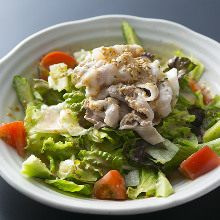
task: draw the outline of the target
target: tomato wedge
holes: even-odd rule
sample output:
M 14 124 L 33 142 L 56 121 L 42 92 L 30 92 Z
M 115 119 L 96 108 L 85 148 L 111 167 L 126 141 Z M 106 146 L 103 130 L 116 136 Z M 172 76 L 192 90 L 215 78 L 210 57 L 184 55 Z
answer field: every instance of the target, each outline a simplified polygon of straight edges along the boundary
M 72 68 L 76 64 L 76 60 L 70 55 L 66 53 L 60 51 L 56 51 L 48 54 L 43 58 L 39 66 L 40 73 L 40 77 L 46 81 L 49 75 L 49 66 L 55 64 L 61 63 L 65 63 L 68 67 L 68 68 Z
M 219 165 L 220 165 L 220 159 L 219 157 L 211 148 L 206 145 L 181 163 L 179 170 L 185 177 L 192 179 L 194 179 L 206 173 L 207 173 L 215 168 Z
M 108 172 L 108 173 L 95 183 L 93 191 L 93 196 L 97 198 L 98 199 L 108 199 L 119 200 L 123 200 L 127 199 L 126 191 L 126 187 L 125 182 L 121 174 L 116 170 L 112 170 Z
M 20 121 L 16 122 L 12 122 L 7 124 L 2 124 L 0 127 L 0 137 L 3 141 L 9 145 L 10 145 L 15 148 L 17 152 L 20 156 L 25 157 L 26 153 L 26 150 L 24 149 L 26 146 L 27 145 L 26 136 L 24 124 Z

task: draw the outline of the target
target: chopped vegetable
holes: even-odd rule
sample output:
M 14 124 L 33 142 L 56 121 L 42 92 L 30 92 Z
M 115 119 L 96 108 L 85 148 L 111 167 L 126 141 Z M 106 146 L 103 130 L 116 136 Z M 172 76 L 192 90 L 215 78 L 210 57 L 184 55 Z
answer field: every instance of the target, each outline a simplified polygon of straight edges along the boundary
M 156 191 L 157 174 L 153 169 L 149 169 L 150 168 L 146 169 L 142 169 L 139 176 L 139 182 L 138 186 L 134 188 L 132 187 L 128 187 L 127 191 L 128 197 L 132 199 L 136 199 L 138 196 L 142 194 L 143 195 L 146 197 L 150 197 L 154 196 Z
M 4 142 L 13 147 L 14 147 L 17 152 L 20 156 L 25 157 L 26 153 L 25 146 L 26 148 L 27 143 L 25 129 L 24 124 L 20 121 L 16 122 L 12 122 L 7 124 L 2 124 L 0 127 L 0 137 Z
M 139 176 L 139 183 L 136 188 L 128 187 L 127 193 L 129 198 L 134 199 L 135 199 L 139 196 L 143 195 L 145 197 L 150 197 L 154 196 L 161 197 L 166 197 L 173 193 L 174 191 L 170 183 L 163 173 L 159 170 L 158 172 L 155 168 L 151 168 L 147 167 L 149 168 L 143 168 Z
M 206 145 L 188 158 L 184 161 L 181 164 L 179 169 L 182 174 L 188 178 L 193 179 L 194 179 L 202 175 L 207 173 L 215 168 L 220 165 L 220 159 L 218 155 L 210 148 Z
M 58 51 L 56 51 L 48 54 L 43 58 L 39 66 L 40 71 L 40 75 L 41 79 L 47 80 L 49 75 L 49 67 L 54 64 L 63 63 L 65 63 L 69 68 L 73 68 L 76 63 L 76 61 L 73 57 L 66 53 Z
M 99 199 L 106 199 L 123 200 L 127 199 L 126 190 L 126 188 L 124 180 L 120 173 L 116 170 L 112 170 L 108 172 L 108 173 L 95 183 L 93 191 L 94 198 L 95 197 Z
M 23 163 L 21 173 L 22 173 L 30 177 L 35 177 L 45 179 L 45 178 L 49 178 L 51 174 L 50 170 L 46 167 L 46 166 L 40 159 L 33 155 L 32 155 Z
M 55 64 L 50 66 L 50 70 L 49 74 L 48 79 L 49 88 L 51 88 L 55 90 L 58 90 L 59 92 L 63 90 L 69 91 L 70 87 L 70 78 L 67 73 L 68 67 L 67 65 L 63 63 L 58 63 L 60 64 Z

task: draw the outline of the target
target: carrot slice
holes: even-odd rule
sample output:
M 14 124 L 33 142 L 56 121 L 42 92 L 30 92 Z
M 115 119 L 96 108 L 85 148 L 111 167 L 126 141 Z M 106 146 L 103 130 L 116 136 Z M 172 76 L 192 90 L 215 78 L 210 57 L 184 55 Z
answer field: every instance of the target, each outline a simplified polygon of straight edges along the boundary
M 68 67 L 68 68 L 72 68 L 76 64 L 76 60 L 70 55 L 66 53 L 60 51 L 56 51 L 48 54 L 43 58 L 39 66 L 40 73 L 40 77 L 46 81 L 49 75 L 49 66 L 55 64 L 61 63 L 65 63 Z

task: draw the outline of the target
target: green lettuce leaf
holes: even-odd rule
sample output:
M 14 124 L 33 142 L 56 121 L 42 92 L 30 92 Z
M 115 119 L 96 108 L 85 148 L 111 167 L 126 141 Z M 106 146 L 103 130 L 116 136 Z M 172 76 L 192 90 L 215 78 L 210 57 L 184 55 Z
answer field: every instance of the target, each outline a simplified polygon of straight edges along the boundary
M 197 99 L 195 103 L 195 107 L 196 107 L 200 108 L 204 110 L 205 109 L 205 105 L 203 100 L 203 96 L 201 90 L 197 90 L 199 91 L 195 92 L 195 94 L 197 97 Z
M 153 146 L 147 146 L 146 148 L 146 152 L 151 156 L 152 156 L 154 162 L 164 164 L 169 161 L 175 156 L 179 149 L 177 146 L 167 139 L 165 139 L 164 142 L 161 143 Z
M 45 153 L 49 155 L 54 157 L 56 159 L 64 160 L 69 158 L 73 155 L 77 153 L 81 149 L 79 145 L 79 141 L 78 138 L 72 138 L 71 137 L 72 141 L 63 141 L 65 142 L 59 141 L 55 142 L 53 138 L 49 137 L 48 139 L 44 140 L 42 150 L 41 148 L 41 153 Z M 62 139 L 66 140 L 65 139 L 64 136 Z
M 65 93 L 64 96 L 64 98 L 66 102 L 67 105 L 68 103 L 71 108 L 71 104 L 79 102 L 81 102 L 86 98 L 85 93 L 85 87 L 82 87 L 78 89 L 73 88 L 73 91 L 69 93 Z
M 192 133 L 189 133 L 188 135 L 183 138 L 184 137 L 179 137 L 174 139 L 173 142 L 173 143 L 178 144 L 185 145 L 193 147 L 197 147 L 198 145 L 198 139 L 196 135 Z
M 115 129 L 108 127 L 103 127 L 102 130 L 103 131 L 107 133 L 108 135 L 108 137 L 107 137 L 111 143 L 116 144 L 121 143 L 123 139 L 123 142 L 124 142 L 131 139 L 131 138 L 135 138 L 136 136 L 132 130 L 121 130 Z
M 174 191 L 169 181 L 163 173 L 159 170 L 149 168 L 145 168 L 141 170 L 139 177 L 139 183 L 137 187 L 136 188 L 128 187 L 127 194 L 129 198 L 134 199 L 138 198 L 142 195 L 145 197 L 150 197 L 154 196 L 161 197 L 166 197 L 173 193 Z
M 99 143 L 101 143 L 106 139 L 112 143 L 113 144 L 118 144 L 122 145 L 122 141 L 123 142 L 130 139 L 130 138 L 134 138 L 135 136 L 134 132 L 130 130 L 117 130 L 112 128 L 106 127 L 104 127 L 98 130 L 94 129 L 90 129 L 90 130 L 88 134 L 89 138 L 93 141 Z
M 187 109 L 183 110 L 179 110 L 176 108 L 174 108 L 170 114 L 164 119 L 163 119 L 161 124 L 157 127 L 158 132 L 164 137 L 170 140 L 172 140 L 176 138 L 181 137 L 185 138 L 187 135 L 191 133 L 191 126 L 192 128 L 191 121 L 192 123 L 195 119 L 195 115 L 190 115 Z
M 88 163 L 87 162 L 78 160 L 71 157 L 71 158 L 60 162 L 59 167 L 57 174 L 60 179 L 67 179 L 71 180 L 73 179 L 78 180 L 82 182 L 91 183 L 93 183 L 98 180 L 97 179 L 101 177 L 101 175 L 98 169 L 95 168 Z
M 123 161 L 122 157 L 113 155 L 107 152 L 99 151 L 91 151 L 81 150 L 78 154 L 79 159 L 89 164 L 96 169 L 103 175 L 107 173 L 110 170 L 115 169 L 113 170 L 118 170 L 120 173 L 122 170 Z
M 51 173 L 55 174 L 56 170 L 56 163 L 54 159 L 51 155 L 48 155 L 47 158 L 49 162 L 49 168 Z
M 44 80 L 40 79 L 34 79 L 34 93 L 35 97 L 47 105 L 55 105 L 64 101 L 63 94 L 64 96 L 64 91 L 59 92 L 56 90 L 50 89 L 49 86 L 48 82 Z
M 200 144 L 198 144 L 198 140 L 196 136 L 195 135 L 191 133 L 186 139 L 182 138 L 176 138 L 174 141 L 174 142 L 179 149 L 175 156 L 169 161 L 162 166 L 163 170 L 168 173 L 169 172 L 179 167 L 182 162 L 194 153 L 198 151 L 198 150 L 206 145 L 207 145 L 212 149 L 220 156 L 220 138 L 204 143 Z
M 169 161 L 162 166 L 162 169 L 167 173 L 168 173 L 179 167 L 182 162 L 198 150 L 198 145 L 184 145 L 176 144 L 176 145 L 179 149 L 175 156 Z
M 142 140 L 138 139 L 134 140 L 126 141 L 123 147 L 124 154 L 128 159 L 128 163 L 133 166 L 140 167 L 140 165 L 146 166 L 157 167 L 157 168 L 162 165 L 164 165 L 168 163 L 175 157 L 179 150 L 179 149 L 178 145 L 174 144 L 174 143 L 167 139 L 165 139 L 165 141 L 161 143 L 156 145 L 152 145 Z M 126 161 L 123 163 L 126 164 Z
M 44 141 L 42 150 L 41 151 L 43 154 L 46 151 L 51 151 L 53 152 L 59 150 L 64 150 L 69 148 L 74 147 L 74 143 L 72 142 L 67 142 L 67 141 L 64 143 L 60 141 L 58 142 L 54 142 L 53 138 L 49 137 L 48 139 Z M 76 149 L 78 147 L 77 145 Z
M 128 197 L 132 199 L 136 199 L 140 194 L 144 194 L 145 198 L 146 196 L 149 197 L 154 196 L 156 191 L 157 173 L 152 169 L 142 169 L 140 173 L 139 182 L 138 186 L 136 188 L 128 187 L 127 193 Z
M 57 140 L 59 139 L 59 135 L 54 133 L 54 134 L 49 133 L 45 133 L 37 132 L 37 131 L 33 129 L 28 133 L 27 134 L 27 144 L 26 149 L 30 152 L 37 153 L 35 154 L 41 153 L 43 146 L 44 141 L 48 139 L 49 138 L 54 138 L 52 139 Z
M 83 109 L 84 101 L 86 97 L 85 94 L 85 87 L 82 87 L 78 90 L 77 91 L 74 87 L 73 90 L 71 93 L 65 93 L 63 97 L 65 99 L 64 108 L 69 108 L 73 111 L 79 113 L 84 110 Z
M 101 175 L 98 169 L 95 168 L 88 163 L 84 161 L 76 160 L 74 162 L 74 170 L 72 176 L 74 178 L 83 182 L 89 183 L 96 182 L 101 176 Z
M 42 113 L 40 109 L 41 107 L 41 105 L 35 105 L 37 106 L 32 105 L 28 105 L 26 111 L 26 115 L 24 120 L 24 124 L 27 136 L 27 145 L 26 149 L 31 152 L 40 153 L 42 149 L 43 146 L 43 142 L 50 137 L 54 139 L 54 140 L 59 139 L 60 135 L 59 135 L 55 133 L 54 134 L 50 133 L 43 133 L 39 132 L 36 130 L 36 126 L 42 116 Z
M 60 122 L 65 130 L 72 136 L 77 136 L 82 135 L 86 133 L 87 133 L 87 129 L 85 129 L 79 125 L 79 123 L 78 119 L 77 114 L 70 109 L 65 109 L 61 111 L 60 116 Z
M 70 192 L 77 192 L 77 193 L 89 196 L 93 195 L 92 194 L 92 186 L 88 184 L 80 185 L 77 184 L 71 181 L 61 180 L 62 179 L 50 180 L 48 179 L 44 181 L 46 182 L 46 183 L 54 186 L 63 191 Z
M 41 109 L 41 105 L 28 105 L 26 111 L 26 116 L 24 120 L 24 122 L 25 128 L 27 133 L 29 133 L 32 128 L 38 123 L 39 119 L 40 118 L 42 114 L 40 110 Z
M 63 109 L 63 103 L 60 103 L 60 104 L 53 106 L 40 105 L 36 106 L 28 106 L 27 110 L 26 111 L 26 116 L 24 120 L 25 122 L 25 126 L 27 133 L 31 133 L 31 132 L 35 133 L 38 132 L 55 134 L 67 136 L 68 135 L 74 136 L 78 136 L 83 134 L 87 132 L 87 129 L 85 129 L 79 125 L 79 120 L 77 116 L 77 113 L 73 111 L 70 109 Z
M 91 129 L 90 129 L 88 133 L 88 138 L 92 141 L 98 143 L 102 143 L 105 139 L 106 138 L 111 141 L 112 141 L 112 139 L 107 133 L 102 131 L 103 130 Z
M 57 132 L 59 131 L 54 130 L 54 133 L 49 133 L 39 132 L 37 128 L 37 126 L 42 117 L 44 117 L 44 116 L 41 110 L 40 106 L 36 106 L 30 105 L 27 108 L 26 112 L 26 116 L 24 122 L 25 127 L 27 134 L 27 145 L 26 149 L 31 152 L 33 152 L 37 154 L 41 154 L 45 153 L 55 158 L 56 159 L 61 159 L 61 160 L 69 158 L 71 155 L 79 151 L 80 150 L 79 145 L 80 139 L 78 136 L 77 138 L 71 137 L 67 134 L 63 136 Z M 73 116 L 70 120 L 74 120 Z
M 121 131 L 111 128 L 104 127 L 104 128 L 98 130 L 93 128 L 88 129 L 86 135 L 81 136 L 82 145 L 85 146 L 85 149 L 90 151 L 93 150 L 103 151 L 111 153 L 113 153 L 113 151 L 118 150 L 124 143 L 126 141 L 130 139 L 135 137 L 133 131 Z

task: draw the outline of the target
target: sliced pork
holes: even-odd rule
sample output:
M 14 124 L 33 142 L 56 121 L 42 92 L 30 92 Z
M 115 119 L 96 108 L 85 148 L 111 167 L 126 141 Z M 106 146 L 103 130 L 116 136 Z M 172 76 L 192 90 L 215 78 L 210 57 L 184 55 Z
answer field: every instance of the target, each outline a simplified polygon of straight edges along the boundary
M 119 104 L 118 106 L 119 101 L 113 98 L 109 97 L 102 100 L 93 100 L 90 98 L 89 98 L 85 101 L 84 108 L 87 109 L 86 116 L 85 118 L 92 123 L 95 124 L 95 128 L 101 127 L 105 125 L 115 128 L 119 125 L 118 124 L 120 117 L 120 109 Z
M 100 47 L 93 50 L 71 73 L 72 77 L 72 81 L 76 88 L 86 86 L 86 94 L 87 98 L 84 105 L 86 110 L 85 119 L 93 123 L 96 129 L 105 126 L 122 129 L 133 129 L 145 140 L 152 144 L 160 143 L 164 140 L 154 127 L 154 125 L 159 123 L 161 119 L 169 114 L 176 103 L 179 90 L 179 86 L 176 68 L 172 69 L 165 73 L 161 70 L 159 60 L 153 60 L 148 57 L 143 55 L 144 51 L 142 47 L 138 45 L 116 45 L 111 47 Z

